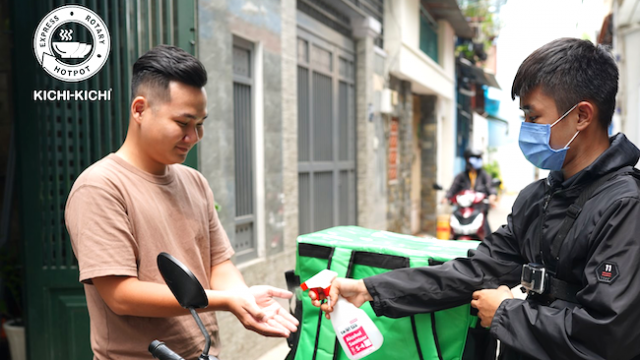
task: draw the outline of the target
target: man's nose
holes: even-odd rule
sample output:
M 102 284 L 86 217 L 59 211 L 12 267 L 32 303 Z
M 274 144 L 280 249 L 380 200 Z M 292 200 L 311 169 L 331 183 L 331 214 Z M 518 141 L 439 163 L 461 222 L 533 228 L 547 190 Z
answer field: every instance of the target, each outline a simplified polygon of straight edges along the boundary
M 201 138 L 197 128 L 197 124 L 192 126 L 187 126 L 183 137 L 183 141 L 185 142 L 194 144 L 198 142 Z

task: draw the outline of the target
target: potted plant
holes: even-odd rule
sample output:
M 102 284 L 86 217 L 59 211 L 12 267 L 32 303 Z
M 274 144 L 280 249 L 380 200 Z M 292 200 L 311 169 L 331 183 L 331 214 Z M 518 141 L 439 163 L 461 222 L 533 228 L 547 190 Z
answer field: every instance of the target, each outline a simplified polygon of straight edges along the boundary
M 22 268 L 16 248 L 11 244 L 7 244 L 0 251 L 0 317 L 3 321 L 2 326 L 8 340 L 12 360 L 26 360 L 25 326 L 22 317 Z

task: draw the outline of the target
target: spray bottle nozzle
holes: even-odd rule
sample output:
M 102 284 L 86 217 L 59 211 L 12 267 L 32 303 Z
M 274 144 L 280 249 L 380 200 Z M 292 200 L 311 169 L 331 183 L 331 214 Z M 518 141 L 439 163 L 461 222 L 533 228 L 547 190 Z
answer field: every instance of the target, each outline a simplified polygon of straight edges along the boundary
M 325 269 L 320 272 L 300 285 L 303 291 L 309 290 L 310 292 L 314 292 L 317 298 L 319 298 L 320 293 L 324 294 L 327 298 L 329 296 L 332 282 L 337 276 L 337 273 L 333 271 Z

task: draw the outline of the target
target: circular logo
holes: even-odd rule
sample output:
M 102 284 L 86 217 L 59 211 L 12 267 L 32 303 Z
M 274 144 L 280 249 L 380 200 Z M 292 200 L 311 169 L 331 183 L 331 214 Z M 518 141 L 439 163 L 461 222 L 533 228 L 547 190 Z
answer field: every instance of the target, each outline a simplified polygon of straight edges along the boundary
M 90 78 L 99 72 L 106 62 L 110 49 L 110 36 L 105 23 L 96 13 L 84 7 L 77 5 L 66 5 L 58 8 L 46 15 L 37 27 L 34 37 L 34 53 L 39 63 L 48 74 L 57 79 L 67 82 L 79 82 Z

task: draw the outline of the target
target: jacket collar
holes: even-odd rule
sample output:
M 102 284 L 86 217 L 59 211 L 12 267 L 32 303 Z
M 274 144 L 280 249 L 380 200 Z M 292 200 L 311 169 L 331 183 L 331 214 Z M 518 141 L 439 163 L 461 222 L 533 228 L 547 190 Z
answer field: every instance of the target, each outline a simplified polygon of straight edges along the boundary
M 635 166 L 640 158 L 640 151 L 623 133 L 619 133 L 609 138 L 610 146 L 593 162 L 588 166 L 570 178 L 563 181 L 563 176 L 561 171 L 551 171 L 547 179 L 547 185 L 556 190 L 565 189 L 572 189 L 580 187 L 586 183 L 591 181 L 611 172 L 618 170 L 626 166 Z

